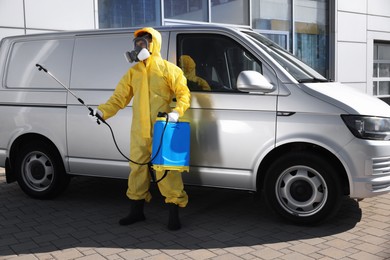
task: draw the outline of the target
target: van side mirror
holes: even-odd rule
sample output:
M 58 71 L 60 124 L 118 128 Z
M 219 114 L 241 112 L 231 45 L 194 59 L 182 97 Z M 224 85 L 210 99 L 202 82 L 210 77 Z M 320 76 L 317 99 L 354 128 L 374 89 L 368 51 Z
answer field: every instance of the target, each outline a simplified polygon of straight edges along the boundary
M 274 87 L 263 75 L 256 71 L 251 71 L 247 70 L 249 71 L 244 71 L 240 72 L 240 73 L 237 80 L 237 89 L 240 91 L 244 92 L 261 93 L 268 93 L 273 91 Z

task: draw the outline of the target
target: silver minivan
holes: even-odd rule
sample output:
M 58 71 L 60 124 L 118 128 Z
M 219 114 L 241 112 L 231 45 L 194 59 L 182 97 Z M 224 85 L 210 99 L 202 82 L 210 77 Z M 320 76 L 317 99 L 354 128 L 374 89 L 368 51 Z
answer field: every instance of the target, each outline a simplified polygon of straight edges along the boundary
M 390 189 L 390 107 L 379 99 L 366 95 L 339 83 L 331 82 L 287 52 L 253 30 L 209 25 L 192 25 L 155 28 L 162 33 L 162 57 L 178 65 L 181 55 L 190 56 L 195 63 L 197 76 L 207 81 L 210 88 L 204 89 L 189 82 L 192 97 L 191 106 L 184 116 L 191 123 L 191 144 L 190 171 L 183 174 L 185 184 L 262 192 L 271 208 L 284 218 L 295 223 L 318 223 L 334 215 L 339 210 L 342 195 L 360 199 L 387 193 Z M 116 149 L 108 128 L 90 120 L 87 109 L 55 80 L 36 68 L 36 64 L 43 65 L 74 93 L 93 108 L 109 98 L 119 80 L 132 64 L 125 60 L 123 54 L 132 48 L 133 29 L 112 29 L 42 34 L 3 38 L 0 48 L 0 167 L 5 167 L 7 182 L 17 181 L 24 192 L 35 198 L 51 198 L 62 193 L 73 175 L 120 178 L 128 178 L 129 165 Z M 109 121 L 121 150 L 128 155 L 132 108 L 132 103 Z

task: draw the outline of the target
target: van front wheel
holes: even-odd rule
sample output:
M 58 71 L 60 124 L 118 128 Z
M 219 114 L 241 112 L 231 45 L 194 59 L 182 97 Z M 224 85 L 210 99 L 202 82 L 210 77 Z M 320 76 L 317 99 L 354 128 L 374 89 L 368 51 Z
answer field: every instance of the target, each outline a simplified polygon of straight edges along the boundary
M 19 152 L 15 162 L 16 170 L 16 175 L 18 183 L 22 190 L 28 195 L 34 198 L 43 199 L 50 199 L 60 194 L 68 185 L 70 178 L 65 172 L 62 161 L 57 151 L 50 146 L 37 142 L 33 142 L 24 146 Z
M 265 194 L 268 205 L 275 211 L 284 218 L 297 224 L 315 224 L 321 222 L 334 215 L 339 209 L 342 195 L 340 183 L 336 175 L 336 170 L 325 160 L 316 154 L 300 152 L 286 155 L 274 161 L 266 173 L 265 186 Z

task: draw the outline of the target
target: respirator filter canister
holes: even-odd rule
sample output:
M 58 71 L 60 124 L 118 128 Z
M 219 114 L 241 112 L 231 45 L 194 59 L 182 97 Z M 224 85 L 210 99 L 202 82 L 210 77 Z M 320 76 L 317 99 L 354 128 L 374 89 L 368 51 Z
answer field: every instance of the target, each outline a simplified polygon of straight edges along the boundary
M 134 44 L 134 50 L 125 53 L 125 57 L 129 63 L 136 62 L 145 60 L 150 57 L 150 53 L 148 49 L 149 47 L 149 41 L 152 38 L 148 35 L 144 35 L 146 36 L 137 37 L 133 40 Z

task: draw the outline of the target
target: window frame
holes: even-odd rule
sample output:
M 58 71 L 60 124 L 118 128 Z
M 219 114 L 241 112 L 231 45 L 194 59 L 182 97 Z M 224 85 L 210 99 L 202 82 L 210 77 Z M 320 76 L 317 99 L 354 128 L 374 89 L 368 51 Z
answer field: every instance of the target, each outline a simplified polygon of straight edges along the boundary
M 240 50 L 251 58 L 253 63 L 261 69 L 260 73 L 263 74 L 264 68 L 264 62 L 256 55 L 251 51 L 247 48 L 239 41 L 222 33 L 220 34 L 213 32 L 181 32 L 175 32 L 174 36 L 175 40 L 175 44 L 176 48 L 174 60 L 180 68 L 179 59 L 180 55 L 184 55 L 188 53 L 182 53 L 182 47 L 183 43 L 181 42 L 185 39 L 192 38 L 208 38 L 219 37 L 231 42 L 231 46 L 237 46 Z M 241 92 L 237 89 L 236 84 L 232 84 L 232 76 L 230 75 L 232 71 L 231 63 L 228 62 L 228 57 L 226 57 L 228 47 L 224 51 L 225 60 L 222 62 L 225 63 L 224 67 L 226 75 L 226 79 L 229 83 L 230 89 L 223 90 L 211 89 L 211 91 L 203 90 L 199 90 L 189 89 L 192 91 L 198 92 L 221 93 L 235 93 L 248 94 L 244 92 Z M 211 78 L 203 78 L 209 82 Z M 236 81 L 237 80 L 238 73 L 235 77 Z M 235 88 L 230 88 L 233 86 Z M 240 71 L 244 71 L 244 69 Z
M 374 41 L 373 49 L 373 68 L 372 81 L 373 83 L 372 88 L 373 96 L 380 98 L 386 98 L 390 97 L 390 75 L 387 77 L 381 77 L 380 74 L 379 65 L 382 64 L 390 64 L 390 59 L 380 59 L 378 58 L 379 52 L 378 54 L 377 48 L 382 45 L 387 47 L 390 48 L 390 42 L 384 41 Z M 379 87 L 380 82 L 389 82 L 389 87 L 388 94 L 379 94 L 380 92 L 380 85 Z

